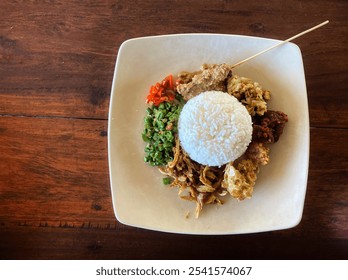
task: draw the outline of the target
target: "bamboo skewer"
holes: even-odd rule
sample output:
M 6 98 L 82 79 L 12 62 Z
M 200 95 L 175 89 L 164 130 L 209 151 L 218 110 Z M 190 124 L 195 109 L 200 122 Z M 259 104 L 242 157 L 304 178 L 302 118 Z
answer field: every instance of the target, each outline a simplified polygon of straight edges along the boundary
M 327 20 L 323 22 L 322 23 L 315 26 L 289 38 L 279 43 L 264 50 L 249 57 L 231 66 L 231 68 L 234 68 L 262 54 L 271 50 L 299 37 L 316 29 L 330 22 Z

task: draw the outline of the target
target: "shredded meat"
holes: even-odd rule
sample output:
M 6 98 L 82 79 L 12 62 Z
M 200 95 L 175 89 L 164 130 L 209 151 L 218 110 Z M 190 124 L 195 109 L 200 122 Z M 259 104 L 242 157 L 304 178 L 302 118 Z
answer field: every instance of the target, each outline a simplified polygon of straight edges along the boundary
M 269 161 L 268 154 L 268 149 L 261 143 L 252 143 L 246 156 L 247 158 L 237 162 L 233 162 L 221 167 L 212 167 L 200 164 L 190 159 L 186 153 L 181 147 L 178 139 L 176 139 L 176 145 L 174 151 L 174 157 L 173 161 L 168 163 L 165 167 L 160 167 L 161 173 L 171 177 L 174 179 L 170 186 L 179 188 L 178 196 L 182 199 L 196 202 L 195 216 L 198 218 L 205 204 L 224 204 L 220 197 L 228 193 L 234 198 L 238 200 L 243 200 L 252 196 L 253 190 L 259 169 L 260 164 L 266 165 Z
M 196 202 L 196 217 L 198 217 L 202 209 L 204 204 L 222 204 L 223 202 L 217 197 L 223 178 L 224 167 L 213 167 L 202 165 L 190 159 L 188 155 L 182 149 L 177 138 L 176 141 L 176 145 L 174 151 L 174 157 L 173 161 L 168 163 L 165 167 L 160 167 L 159 169 L 161 173 L 171 177 L 174 179 L 170 186 L 179 187 L 179 196 L 183 199 Z
M 188 100 L 197 95 L 203 92 L 211 90 L 226 91 L 226 80 L 231 71 L 230 67 L 226 64 L 218 64 L 208 65 L 206 64 L 202 66 L 201 71 L 192 73 L 184 72 L 179 75 L 179 84 L 177 85 L 177 89 L 178 93 L 182 95 L 185 100 Z
M 283 131 L 286 122 L 288 122 L 288 117 L 284 112 L 268 110 L 263 116 L 255 116 L 253 119 L 253 141 L 265 143 L 274 143 L 278 141 Z

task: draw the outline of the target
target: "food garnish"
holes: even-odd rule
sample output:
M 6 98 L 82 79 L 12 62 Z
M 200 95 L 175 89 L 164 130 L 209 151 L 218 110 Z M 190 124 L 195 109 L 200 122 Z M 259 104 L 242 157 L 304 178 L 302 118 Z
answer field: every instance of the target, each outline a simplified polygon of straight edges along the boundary
M 172 75 L 168 75 L 168 76 L 164 78 L 161 82 L 157 82 L 156 84 L 151 86 L 150 89 L 149 93 L 147 97 L 146 102 L 152 104 L 156 106 L 160 105 L 163 102 L 173 101 L 175 98 L 174 84 Z
M 147 109 L 147 114 L 144 120 L 144 129 L 142 134 L 142 138 L 147 144 L 145 148 L 145 154 L 144 161 L 154 166 L 164 165 L 173 160 L 174 155 L 173 150 L 175 143 L 175 136 L 177 132 L 177 122 L 182 106 L 180 103 L 163 102 L 157 107 L 153 105 Z

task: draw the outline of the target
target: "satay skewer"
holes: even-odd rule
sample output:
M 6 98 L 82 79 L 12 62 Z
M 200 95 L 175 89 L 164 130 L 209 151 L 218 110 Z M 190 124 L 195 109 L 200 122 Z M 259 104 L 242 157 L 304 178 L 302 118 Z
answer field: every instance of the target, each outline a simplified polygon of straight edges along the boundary
M 279 43 L 264 50 L 249 57 L 231 66 L 231 68 L 234 68 L 262 54 L 271 50 L 297 38 L 301 36 L 325 25 L 330 22 L 327 20 L 317 25 L 289 38 L 283 41 L 279 42 Z

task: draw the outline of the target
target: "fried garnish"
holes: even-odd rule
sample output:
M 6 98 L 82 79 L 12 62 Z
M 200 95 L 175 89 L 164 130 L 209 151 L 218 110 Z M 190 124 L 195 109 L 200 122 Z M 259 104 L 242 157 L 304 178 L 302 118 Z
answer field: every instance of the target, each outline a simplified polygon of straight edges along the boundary
M 254 184 L 257 178 L 258 164 L 265 164 L 269 161 L 268 150 L 262 143 L 251 143 L 246 158 L 242 160 L 235 166 L 231 162 L 224 167 L 212 167 L 199 164 L 189 158 L 189 157 L 181 147 L 178 139 L 176 139 L 176 145 L 174 149 L 174 157 L 173 161 L 168 163 L 166 167 L 161 167 L 160 171 L 164 174 L 173 178 L 173 181 L 170 186 L 179 188 L 178 194 L 180 198 L 188 201 L 192 201 L 196 203 L 195 217 L 198 218 L 205 204 L 223 204 L 223 202 L 219 197 L 226 195 L 228 193 L 234 198 L 238 200 L 243 200 L 252 196 Z
M 266 147 L 264 143 L 254 142 L 254 141 L 250 143 L 247 150 L 245 154 L 247 158 L 252 160 L 255 163 L 261 165 L 267 165 L 269 162 L 270 161 L 269 152 L 270 148 Z
M 220 194 L 221 185 L 223 178 L 223 174 L 224 168 L 205 166 L 198 163 L 190 159 L 188 155 L 182 150 L 178 139 L 176 139 L 176 145 L 174 149 L 174 159 L 164 167 L 160 167 L 159 169 L 161 173 L 171 177 L 174 179 L 170 186 L 179 188 L 178 196 L 183 199 L 196 202 L 196 216 L 197 218 L 202 209 L 204 204 L 222 204 L 222 201 L 216 196 Z
M 221 168 L 212 167 L 208 166 L 202 166 L 199 179 L 204 185 L 205 186 L 210 187 L 212 191 L 211 192 L 215 191 L 221 184 L 222 181 L 221 176 L 219 178 L 218 176 L 222 174 L 221 169 Z
M 197 197 L 196 203 L 196 207 L 195 214 L 196 218 L 198 218 L 203 208 L 203 205 L 206 204 L 217 204 L 222 205 L 223 203 L 218 197 L 213 194 L 215 193 L 199 193 Z
M 227 189 L 231 196 L 239 200 L 243 200 L 246 198 L 251 198 L 253 191 L 254 186 L 257 178 L 258 166 L 249 159 L 245 160 L 242 160 L 235 169 L 232 162 L 226 165 L 224 176 L 224 180 L 222 182 L 222 187 Z
M 202 210 L 204 204 L 203 199 L 204 201 L 204 194 L 202 193 L 200 193 L 197 198 L 196 201 L 196 207 L 195 214 L 196 218 L 198 218 L 200 213 Z
M 173 146 L 174 157 L 173 161 L 169 162 L 168 165 L 169 168 L 173 168 L 176 164 L 178 161 L 180 153 L 180 145 L 178 140 L 176 140 L 176 144 L 174 148 Z
M 248 111 L 251 116 L 258 115 L 263 115 L 267 110 L 267 102 L 271 97 L 270 91 L 266 90 L 263 90 L 259 83 L 255 82 L 248 78 L 242 77 L 236 75 L 232 75 L 234 76 L 229 77 L 227 81 L 227 92 L 231 95 L 235 97 L 241 102 L 245 105 Z

